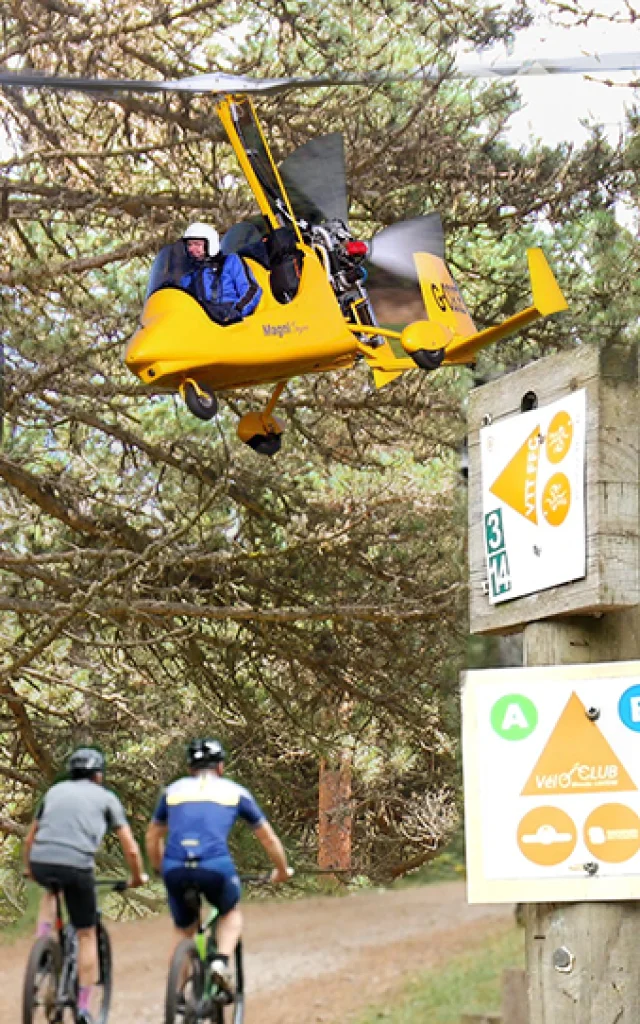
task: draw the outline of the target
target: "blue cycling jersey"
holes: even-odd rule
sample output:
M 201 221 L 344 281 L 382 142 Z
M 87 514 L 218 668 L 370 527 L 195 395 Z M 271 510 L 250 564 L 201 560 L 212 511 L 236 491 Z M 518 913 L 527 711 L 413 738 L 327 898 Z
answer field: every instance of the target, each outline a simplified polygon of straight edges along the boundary
M 248 790 L 234 782 L 212 773 L 200 773 L 195 776 L 182 778 L 168 786 L 160 799 L 153 816 L 153 821 L 168 827 L 165 849 L 165 860 L 187 862 L 229 856 L 227 841 L 230 830 L 239 816 L 254 828 L 266 820 L 264 813 Z

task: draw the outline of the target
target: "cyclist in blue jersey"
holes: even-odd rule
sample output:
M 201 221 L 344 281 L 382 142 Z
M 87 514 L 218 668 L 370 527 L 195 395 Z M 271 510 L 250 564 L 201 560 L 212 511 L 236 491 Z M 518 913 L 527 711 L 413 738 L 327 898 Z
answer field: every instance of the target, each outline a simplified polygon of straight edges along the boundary
M 286 882 L 291 874 L 283 846 L 250 792 L 238 784 L 223 777 L 225 753 L 221 744 L 215 739 L 197 739 L 188 746 L 188 763 L 190 774 L 169 785 L 161 796 L 146 834 L 146 846 L 151 865 L 162 874 L 176 931 L 176 943 L 195 934 L 198 925 L 196 908 L 185 898 L 185 890 L 195 886 L 219 912 L 216 937 L 218 953 L 212 967 L 212 974 L 218 984 L 230 992 L 232 987 L 229 963 L 242 932 L 242 916 L 238 904 L 241 893 L 240 881 L 227 844 L 229 832 L 237 819 L 241 818 L 249 824 L 274 865 L 271 881 L 277 883 Z

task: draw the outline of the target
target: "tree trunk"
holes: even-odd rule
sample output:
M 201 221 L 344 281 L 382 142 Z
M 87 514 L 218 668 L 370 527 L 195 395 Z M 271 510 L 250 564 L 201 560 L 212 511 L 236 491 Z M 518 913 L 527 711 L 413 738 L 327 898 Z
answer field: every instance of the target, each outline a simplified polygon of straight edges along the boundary
M 349 871 L 351 867 L 352 833 L 352 813 L 351 794 L 352 754 L 350 749 L 344 748 L 339 756 L 337 765 L 322 758 L 320 765 L 319 794 L 319 834 L 318 865 L 321 870 Z

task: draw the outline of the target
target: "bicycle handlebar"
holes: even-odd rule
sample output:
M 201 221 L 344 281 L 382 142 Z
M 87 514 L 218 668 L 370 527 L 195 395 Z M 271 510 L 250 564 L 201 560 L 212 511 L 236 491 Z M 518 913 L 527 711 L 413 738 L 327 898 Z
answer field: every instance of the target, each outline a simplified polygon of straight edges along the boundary
M 120 892 L 126 891 L 129 887 L 129 883 L 127 879 L 95 879 L 94 883 L 96 888 L 99 887 L 109 887 L 113 889 L 113 891 Z
M 239 874 L 240 881 L 244 883 L 248 883 L 267 884 L 272 882 L 272 872 L 265 872 L 267 873 L 255 874 Z M 290 878 L 295 874 L 294 869 L 290 867 L 288 870 L 288 877 Z

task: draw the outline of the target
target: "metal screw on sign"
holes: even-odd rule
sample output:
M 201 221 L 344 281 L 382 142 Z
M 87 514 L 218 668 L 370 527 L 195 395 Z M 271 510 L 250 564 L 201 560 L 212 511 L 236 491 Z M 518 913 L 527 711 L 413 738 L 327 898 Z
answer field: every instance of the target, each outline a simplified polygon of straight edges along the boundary
M 586 873 L 590 876 L 595 876 L 599 869 L 599 864 L 596 862 L 586 862 L 583 866 Z
M 486 413 L 482 418 L 481 422 L 482 426 L 489 426 L 493 422 L 493 418 L 490 413 Z
M 521 412 L 525 412 L 533 410 L 538 407 L 538 398 L 535 392 L 531 391 L 527 391 L 522 397 L 521 402 Z
M 553 968 L 560 973 L 569 973 L 573 970 L 575 963 L 575 956 L 567 947 L 562 946 L 553 951 Z
M 596 721 L 600 716 L 601 712 L 599 708 L 593 706 L 586 709 L 586 717 L 591 721 Z

